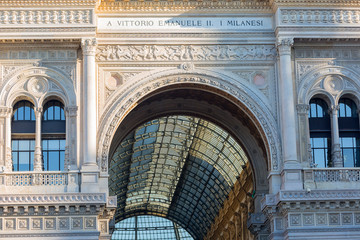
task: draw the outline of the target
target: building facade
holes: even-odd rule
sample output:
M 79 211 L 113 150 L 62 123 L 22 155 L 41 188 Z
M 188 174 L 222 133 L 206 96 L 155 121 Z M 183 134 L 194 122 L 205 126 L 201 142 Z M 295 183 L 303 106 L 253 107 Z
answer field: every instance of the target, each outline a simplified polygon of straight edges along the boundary
M 227 1 L 87 0 L 0 0 L 0 238 L 13 239 L 110 239 L 116 223 L 133 216 L 154 215 L 167 218 L 184 228 L 195 239 L 360 239 L 360 129 L 359 125 L 360 93 L 360 0 L 231 0 Z

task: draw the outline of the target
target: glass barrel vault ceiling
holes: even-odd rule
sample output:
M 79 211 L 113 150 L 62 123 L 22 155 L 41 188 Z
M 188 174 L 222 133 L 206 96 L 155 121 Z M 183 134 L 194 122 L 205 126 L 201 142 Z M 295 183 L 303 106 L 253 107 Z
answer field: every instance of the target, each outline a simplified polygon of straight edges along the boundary
M 119 144 L 110 161 L 109 172 L 110 176 L 109 181 L 110 195 L 117 195 L 118 207 L 115 215 L 116 223 L 130 216 L 153 214 L 168 218 L 179 224 L 184 228 L 196 239 L 202 239 L 208 230 L 235 182 L 248 161 L 246 154 L 237 142 L 228 133 L 218 126 L 206 120 L 195 117 L 178 115 L 158 118 L 141 125 L 132 132 Z
M 114 240 L 193 240 L 189 233 L 182 228 L 174 222 L 161 217 L 145 215 L 146 216 L 137 216 L 131 217 L 121 221 L 115 225 L 115 229 L 111 239 Z

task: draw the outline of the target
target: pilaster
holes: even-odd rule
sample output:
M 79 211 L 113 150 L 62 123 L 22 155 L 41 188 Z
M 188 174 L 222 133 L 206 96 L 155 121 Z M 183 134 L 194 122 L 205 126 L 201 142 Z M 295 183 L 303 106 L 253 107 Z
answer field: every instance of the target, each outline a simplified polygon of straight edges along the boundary
M 12 108 L 10 108 L 3 106 L 5 107 L 0 107 L 0 138 L 1 136 L 0 145 L 0 166 L 2 167 L 1 171 L 3 171 L 7 172 L 12 171 L 12 167 L 11 148 L 11 126 Z
M 83 100 L 82 119 L 82 142 L 81 140 L 82 158 L 81 169 L 82 173 L 81 182 L 82 180 L 81 191 L 84 192 L 95 192 L 99 191 L 99 170 L 96 161 L 96 144 L 97 136 L 96 138 L 97 126 L 97 107 L 96 103 L 97 99 L 96 94 L 96 79 L 95 60 L 95 56 L 97 41 L 94 37 L 87 39 L 82 39 L 81 43 L 83 54 L 83 87 L 81 96 Z
M 303 167 L 307 167 L 312 166 L 312 158 L 311 151 L 309 152 L 309 145 L 311 150 L 310 141 L 309 125 L 308 114 L 310 107 L 308 104 L 299 104 L 296 106 L 299 122 L 298 120 L 299 126 L 299 136 L 300 142 L 299 140 L 300 154 L 300 161 Z
M 282 184 L 282 189 L 302 189 L 302 183 L 301 168 L 297 154 L 296 122 L 295 115 L 296 117 L 294 98 L 294 83 L 292 71 L 291 56 L 293 42 L 293 38 L 279 38 L 277 41 L 277 47 L 279 55 L 280 64 L 279 73 L 279 95 L 280 101 L 279 105 L 280 113 L 280 122 L 283 156 L 283 161 Z

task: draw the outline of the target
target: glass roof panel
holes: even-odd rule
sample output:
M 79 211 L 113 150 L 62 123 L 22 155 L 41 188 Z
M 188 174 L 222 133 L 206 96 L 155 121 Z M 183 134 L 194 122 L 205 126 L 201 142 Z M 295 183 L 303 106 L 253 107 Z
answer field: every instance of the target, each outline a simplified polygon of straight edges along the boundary
M 117 222 L 134 215 L 155 213 L 177 221 L 193 235 L 201 239 L 206 233 L 242 170 L 242 166 L 246 164 L 248 160 L 244 151 L 231 135 L 218 126 L 206 120 L 195 117 L 178 115 L 163 117 L 148 122 L 140 126 L 131 133 L 120 143 L 111 159 L 109 169 L 110 176 L 109 181 L 110 195 L 117 195 L 118 201 L 118 208 L 115 216 Z
M 115 225 L 115 229 L 111 239 L 116 240 L 135 240 L 133 239 L 142 240 L 193 240 L 190 234 L 185 230 L 175 223 L 171 221 L 161 217 L 145 215 L 143 216 L 139 216 L 131 217 L 121 221 Z

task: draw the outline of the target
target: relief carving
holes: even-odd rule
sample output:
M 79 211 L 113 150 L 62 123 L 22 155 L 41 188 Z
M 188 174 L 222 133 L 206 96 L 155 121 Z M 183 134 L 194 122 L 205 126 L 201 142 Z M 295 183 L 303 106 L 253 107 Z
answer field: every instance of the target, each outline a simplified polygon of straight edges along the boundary
M 218 61 L 241 60 L 274 60 L 276 55 L 275 47 L 271 45 L 248 45 L 244 46 L 238 45 L 204 45 L 200 46 L 192 45 L 170 46 L 160 45 L 150 45 L 136 46 L 109 45 L 98 47 L 96 55 L 96 61 L 115 61 L 119 60 L 128 61 L 150 61 L 157 60 L 161 61 L 165 60 L 174 61 L 181 61 L 188 60 L 199 61 L 214 60 Z

